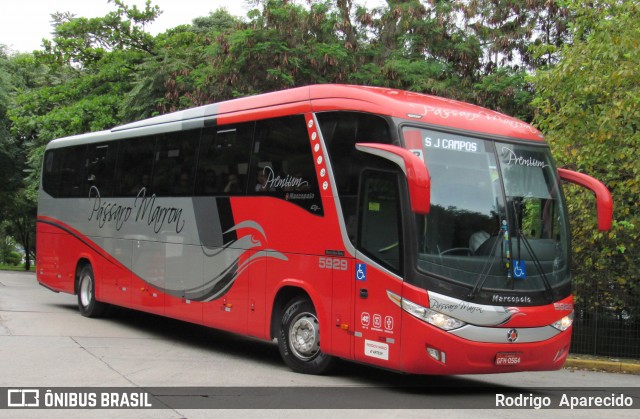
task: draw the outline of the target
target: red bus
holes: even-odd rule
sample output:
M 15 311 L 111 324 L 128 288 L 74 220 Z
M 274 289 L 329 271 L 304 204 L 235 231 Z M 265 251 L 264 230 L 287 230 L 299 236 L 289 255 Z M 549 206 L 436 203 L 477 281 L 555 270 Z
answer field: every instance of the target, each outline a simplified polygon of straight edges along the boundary
M 168 114 L 98 132 L 50 141 L 44 155 L 37 224 L 37 281 L 53 291 L 77 294 L 80 314 L 97 318 L 110 304 L 131 308 L 277 342 L 284 362 L 296 372 L 319 374 L 328 371 L 336 357 L 403 372 L 422 374 L 491 373 L 562 368 L 569 349 L 573 311 L 571 290 L 569 227 L 560 178 L 583 185 L 595 191 L 600 229 L 609 229 L 612 212 L 611 195 L 601 183 L 586 175 L 556 168 L 547 144 L 536 129 L 518 120 L 470 104 L 398 90 L 356 86 L 315 85 L 223 102 Z

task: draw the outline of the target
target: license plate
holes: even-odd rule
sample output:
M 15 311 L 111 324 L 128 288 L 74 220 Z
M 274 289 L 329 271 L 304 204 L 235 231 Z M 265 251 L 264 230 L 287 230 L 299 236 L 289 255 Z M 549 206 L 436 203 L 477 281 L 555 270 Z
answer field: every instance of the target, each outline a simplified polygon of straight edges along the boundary
M 497 353 L 495 361 L 495 365 L 503 366 L 512 365 L 518 365 L 521 361 L 521 352 L 511 352 L 509 353 Z

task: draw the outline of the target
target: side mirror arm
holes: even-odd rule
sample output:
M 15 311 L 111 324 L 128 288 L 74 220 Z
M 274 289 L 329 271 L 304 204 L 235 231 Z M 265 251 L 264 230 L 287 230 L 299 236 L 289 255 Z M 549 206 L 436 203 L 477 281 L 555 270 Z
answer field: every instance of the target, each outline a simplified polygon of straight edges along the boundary
M 420 214 L 428 214 L 430 210 L 430 177 L 425 164 L 418 156 L 403 148 L 392 145 L 373 143 L 356 143 L 356 149 L 360 151 L 381 157 L 392 162 L 401 168 L 406 177 L 408 185 L 412 212 Z
M 612 222 L 613 206 L 613 202 L 611 194 L 604 184 L 598 180 L 588 175 L 570 170 L 558 168 L 558 173 L 561 179 L 581 186 L 594 192 L 596 199 L 596 203 L 598 218 L 598 224 L 599 230 L 604 231 L 610 230 Z

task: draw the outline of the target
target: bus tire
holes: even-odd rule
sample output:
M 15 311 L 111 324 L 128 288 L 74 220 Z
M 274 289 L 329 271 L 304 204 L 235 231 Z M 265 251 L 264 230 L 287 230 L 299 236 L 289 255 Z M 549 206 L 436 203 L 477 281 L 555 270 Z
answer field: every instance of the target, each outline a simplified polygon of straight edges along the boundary
M 278 340 L 278 345 L 281 356 L 285 363 L 294 371 L 299 373 L 319 375 L 329 372 L 335 361 L 333 357 L 322 352 L 320 346 L 320 335 L 319 324 L 314 306 L 308 298 L 301 296 L 293 299 L 288 303 L 282 313 L 279 329 Z
M 95 295 L 95 279 L 91 265 L 87 264 L 82 267 L 78 276 L 78 285 L 77 289 L 78 307 L 81 314 L 86 317 L 94 318 L 102 316 L 105 312 L 108 306 L 107 304 L 97 301 Z

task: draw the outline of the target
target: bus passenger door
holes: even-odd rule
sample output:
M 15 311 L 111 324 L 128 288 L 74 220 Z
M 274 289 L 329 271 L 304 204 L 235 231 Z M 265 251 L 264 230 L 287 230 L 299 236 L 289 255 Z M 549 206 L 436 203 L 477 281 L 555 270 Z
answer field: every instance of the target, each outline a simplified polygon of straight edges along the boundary
M 390 368 L 399 368 L 401 363 L 400 336 L 401 308 L 391 299 L 390 295 L 401 295 L 402 285 L 401 273 L 402 267 L 402 241 L 398 175 L 392 171 L 365 170 L 361 178 L 359 203 L 357 243 L 357 257 L 354 274 L 355 292 L 355 359 L 364 362 Z

